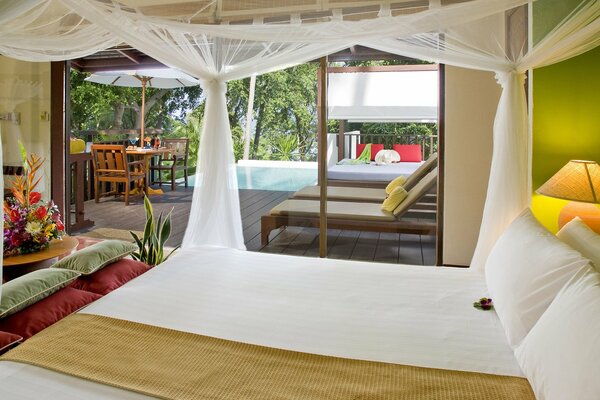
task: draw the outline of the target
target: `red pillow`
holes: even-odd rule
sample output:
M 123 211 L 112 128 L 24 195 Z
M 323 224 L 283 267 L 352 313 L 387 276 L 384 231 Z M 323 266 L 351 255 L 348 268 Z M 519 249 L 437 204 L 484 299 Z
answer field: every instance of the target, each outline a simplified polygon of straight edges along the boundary
M 24 339 L 20 336 L 12 333 L 1 331 L 0 332 L 0 354 L 8 350 L 13 346 L 22 341 Z
M 400 162 L 421 162 L 422 160 L 421 146 L 418 144 L 402 145 L 404 144 L 394 144 L 393 148 L 400 156 Z
M 380 151 L 384 149 L 384 145 L 382 144 L 371 144 L 371 161 L 374 161 L 375 159 L 376 154 Z M 366 144 L 356 144 L 356 156 L 357 158 L 361 155 L 363 151 L 366 146 Z
M 134 278 L 142 274 L 150 269 L 148 265 L 142 262 L 130 259 L 121 259 L 89 275 L 83 275 L 77 278 L 70 286 L 74 288 L 104 295 L 118 288 Z
M 42 330 L 101 297 L 97 294 L 76 289 L 69 287 L 65 287 L 55 293 L 24 309 L 4 318 L 0 319 L 0 330 L 19 335 L 25 340 Z

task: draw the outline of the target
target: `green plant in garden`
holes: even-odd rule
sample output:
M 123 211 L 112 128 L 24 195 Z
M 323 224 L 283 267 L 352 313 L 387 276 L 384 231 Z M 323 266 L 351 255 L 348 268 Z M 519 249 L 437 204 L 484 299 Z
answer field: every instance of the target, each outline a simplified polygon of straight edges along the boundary
M 164 219 L 161 211 L 157 221 L 155 220 L 152 206 L 147 196 L 144 196 L 144 205 L 146 216 L 146 222 L 142 239 L 138 235 L 130 231 L 130 233 L 138 246 L 138 251 L 132 254 L 133 258 L 153 266 L 160 264 L 168 259 L 179 246 L 173 249 L 166 257 L 164 253 L 164 246 L 171 233 L 171 217 L 172 209 Z
M 288 135 L 283 136 L 278 136 L 273 138 L 272 153 L 272 159 L 283 161 L 292 161 L 294 158 L 294 153 L 298 147 L 298 142 L 296 136 Z

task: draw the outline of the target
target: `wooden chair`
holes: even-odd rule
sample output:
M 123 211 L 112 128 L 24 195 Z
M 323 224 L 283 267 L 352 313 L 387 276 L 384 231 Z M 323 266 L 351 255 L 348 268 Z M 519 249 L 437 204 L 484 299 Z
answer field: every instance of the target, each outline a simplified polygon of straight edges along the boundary
M 173 139 L 163 139 L 162 144 L 167 148 L 171 149 L 171 152 L 159 158 L 157 164 L 150 167 L 152 177 L 154 172 L 158 172 L 158 180 L 152 179 L 151 184 L 158 183 L 161 188 L 163 183 L 170 183 L 172 192 L 176 190 L 175 174 L 177 170 L 184 170 L 184 175 L 185 187 L 188 187 L 188 165 L 189 139 L 185 138 L 177 138 Z M 162 171 L 170 171 L 171 177 L 170 181 L 162 181 Z
M 146 174 L 144 161 L 129 162 L 127 159 L 126 149 L 124 145 L 105 145 L 95 144 L 91 146 L 94 162 L 95 203 L 99 203 L 101 182 L 108 182 L 113 184 L 113 191 L 104 193 L 106 196 L 112 194 L 117 195 L 121 193 L 118 190 L 118 184 L 123 183 L 125 187 L 124 197 L 125 199 L 125 206 L 129 204 L 130 187 L 132 182 L 141 183 L 141 187 L 146 191 Z

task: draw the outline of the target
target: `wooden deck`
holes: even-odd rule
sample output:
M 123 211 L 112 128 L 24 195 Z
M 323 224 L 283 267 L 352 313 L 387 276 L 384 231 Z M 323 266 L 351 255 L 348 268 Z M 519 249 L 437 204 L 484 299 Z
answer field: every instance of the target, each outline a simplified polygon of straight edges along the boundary
M 431 236 L 334 230 L 328 230 L 328 253 L 330 258 L 422 265 L 435 265 L 435 237 Z M 270 244 L 262 248 L 260 241 L 260 217 L 282 201 L 290 197 L 291 192 L 252 190 L 239 189 L 244 238 L 248 250 L 272 253 L 318 257 L 319 237 L 318 229 L 312 228 L 290 227 L 272 232 Z M 95 226 L 89 229 L 76 232 L 74 234 L 92 231 L 99 228 L 109 228 L 121 230 L 142 230 L 145 219 L 141 197 L 137 196 L 130 199 L 130 206 L 125 206 L 122 198 L 103 198 L 98 205 L 93 201 L 86 201 L 85 206 L 85 216 L 95 222 Z M 150 196 L 156 213 L 162 211 L 166 213 L 173 209 L 172 223 L 173 227 L 172 235 L 167 244 L 173 247 L 181 243 L 188 220 L 193 188 L 186 189 L 180 186 L 174 193 L 165 188 L 165 195 Z

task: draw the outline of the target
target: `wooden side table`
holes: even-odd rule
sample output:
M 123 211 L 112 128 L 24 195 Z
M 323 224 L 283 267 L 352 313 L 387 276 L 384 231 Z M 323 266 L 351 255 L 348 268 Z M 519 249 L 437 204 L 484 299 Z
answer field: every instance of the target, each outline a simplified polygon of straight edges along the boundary
M 59 257 L 65 256 L 73 252 L 78 247 L 79 241 L 75 238 L 70 236 L 66 236 L 59 240 L 53 240 L 47 248 L 38 252 L 8 257 L 3 259 L 3 283 L 30 272 L 39 269 L 46 268 L 53 264 Z

